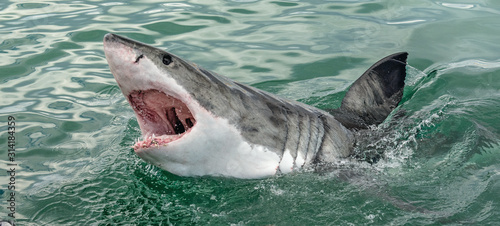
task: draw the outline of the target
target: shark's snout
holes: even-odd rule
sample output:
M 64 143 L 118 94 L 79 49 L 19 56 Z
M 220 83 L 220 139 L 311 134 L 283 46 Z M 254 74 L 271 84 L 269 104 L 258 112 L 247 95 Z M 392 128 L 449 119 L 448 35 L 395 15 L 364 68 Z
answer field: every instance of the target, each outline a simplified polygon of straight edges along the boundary
M 109 33 L 105 35 L 103 39 L 104 43 L 114 41 L 116 38 L 117 37 L 113 34 Z

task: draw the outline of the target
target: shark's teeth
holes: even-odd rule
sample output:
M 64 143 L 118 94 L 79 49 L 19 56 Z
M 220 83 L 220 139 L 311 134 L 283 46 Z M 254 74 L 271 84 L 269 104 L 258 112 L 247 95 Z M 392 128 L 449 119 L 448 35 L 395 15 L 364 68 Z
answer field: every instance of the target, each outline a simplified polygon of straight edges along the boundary
M 144 137 L 143 140 L 137 139 L 137 142 L 133 145 L 134 150 L 153 148 L 163 146 L 167 146 L 169 143 L 179 139 L 186 133 L 182 133 L 184 134 L 174 135 L 166 135 L 158 136 L 154 134 Z

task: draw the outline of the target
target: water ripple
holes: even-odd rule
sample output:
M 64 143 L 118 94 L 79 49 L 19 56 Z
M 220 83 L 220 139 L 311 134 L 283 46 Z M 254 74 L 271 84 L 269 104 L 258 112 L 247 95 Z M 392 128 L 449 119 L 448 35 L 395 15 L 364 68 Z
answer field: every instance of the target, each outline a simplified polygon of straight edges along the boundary
M 293 222 L 316 225 L 329 224 L 386 224 L 459 223 L 493 224 L 498 217 L 498 168 L 499 133 L 498 108 L 500 99 L 498 77 L 500 65 L 498 58 L 499 10 L 493 3 L 456 3 L 440 1 L 389 1 L 383 0 L 343 1 L 266 1 L 244 0 L 176 1 L 150 0 L 138 2 L 84 1 L 71 2 L 44 1 L 39 3 L 7 1 L 0 2 L 0 53 L 4 56 L 0 64 L 0 118 L 15 115 L 20 177 L 15 179 L 19 186 L 19 224 L 83 224 L 158 224 L 167 221 L 172 224 L 253 224 L 262 225 Z M 413 213 L 395 207 L 378 195 L 372 195 L 373 186 L 362 182 L 349 184 L 331 176 L 306 172 L 263 180 L 246 181 L 223 178 L 182 178 L 168 173 L 146 163 L 136 156 L 130 146 L 140 134 L 134 114 L 109 71 L 102 48 L 102 37 L 109 32 L 118 33 L 173 52 L 204 67 L 247 84 L 316 106 L 325 108 L 339 105 L 348 86 L 372 64 L 384 56 L 397 51 L 410 51 L 407 84 L 398 122 L 389 121 L 373 132 L 374 140 L 369 147 L 386 151 L 386 158 L 378 165 L 352 166 L 366 170 L 358 181 L 374 181 L 386 190 L 380 192 L 413 201 L 419 205 L 446 215 Z M 4 123 L 0 128 L 0 144 L 6 145 L 6 127 Z M 0 159 L 2 169 L 6 168 L 6 159 Z

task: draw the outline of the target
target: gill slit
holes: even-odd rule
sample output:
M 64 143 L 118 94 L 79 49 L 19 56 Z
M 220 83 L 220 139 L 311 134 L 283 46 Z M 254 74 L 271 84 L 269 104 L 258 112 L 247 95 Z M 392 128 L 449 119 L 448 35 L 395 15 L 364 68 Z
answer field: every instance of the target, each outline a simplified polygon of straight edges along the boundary
M 320 124 L 318 127 L 319 131 L 319 141 L 317 144 L 315 151 L 315 156 L 313 160 L 313 163 L 319 163 L 319 158 L 320 150 L 323 145 L 325 138 L 325 127 L 328 126 L 325 122 L 325 120 L 322 113 L 318 117 Z
M 281 154 L 281 158 L 278 165 L 277 169 L 277 173 L 282 173 L 280 168 L 281 164 L 282 160 L 283 162 L 285 152 L 286 150 L 286 146 L 288 139 L 289 130 L 288 119 L 287 114 L 282 114 L 285 118 L 285 125 L 286 123 L 285 129 L 286 127 L 285 132 L 283 146 Z M 281 111 L 283 111 L 283 108 L 280 108 Z

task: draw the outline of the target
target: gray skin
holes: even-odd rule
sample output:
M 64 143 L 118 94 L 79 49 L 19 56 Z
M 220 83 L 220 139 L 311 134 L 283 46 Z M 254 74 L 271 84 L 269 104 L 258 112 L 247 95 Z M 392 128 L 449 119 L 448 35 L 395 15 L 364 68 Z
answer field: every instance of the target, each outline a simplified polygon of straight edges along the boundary
M 116 42 L 132 47 L 136 53 L 138 61 L 143 54 L 153 61 L 156 66 L 176 80 L 178 84 L 185 88 L 200 105 L 215 116 L 228 119 L 230 123 L 236 127 L 247 142 L 267 147 L 282 158 L 285 150 L 289 150 L 295 162 L 298 153 L 305 157 L 305 165 L 317 163 L 330 163 L 349 156 L 352 152 L 355 141 L 355 131 L 381 123 L 400 102 L 404 85 L 407 53 L 399 53 L 391 55 L 379 61 L 364 73 L 351 87 L 343 100 L 340 108 L 325 111 L 295 101 L 291 101 L 252 87 L 231 80 L 227 78 L 205 70 L 170 53 L 127 38 L 112 34 L 107 34 L 104 41 L 109 43 Z

